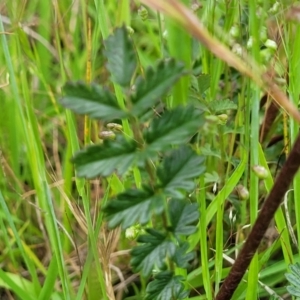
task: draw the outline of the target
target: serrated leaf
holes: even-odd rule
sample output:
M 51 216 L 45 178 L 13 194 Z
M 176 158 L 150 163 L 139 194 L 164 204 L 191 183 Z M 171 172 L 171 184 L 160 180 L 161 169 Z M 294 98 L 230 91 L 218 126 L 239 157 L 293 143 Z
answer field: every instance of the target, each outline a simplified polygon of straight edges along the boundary
M 168 255 L 169 256 L 173 256 L 176 250 L 176 246 L 173 241 L 167 238 L 167 233 L 162 233 L 156 230 L 150 228 L 145 230 L 148 234 L 140 236 L 137 241 L 144 244 L 133 248 L 131 252 L 131 264 L 133 268 L 136 272 L 140 271 L 146 277 L 150 275 L 155 266 L 161 270 L 164 266 Z
M 296 263 L 296 264 L 290 266 L 290 268 L 293 274 L 295 274 L 295 276 L 299 279 L 299 283 L 297 284 L 300 284 L 300 263 Z
M 149 128 L 144 134 L 144 138 L 147 144 L 146 148 L 146 152 L 151 153 L 164 150 L 171 147 L 169 145 L 174 145 L 185 144 L 188 140 L 198 129 L 203 123 L 203 119 L 201 115 L 201 111 L 195 109 L 191 106 L 187 107 L 178 107 L 173 110 L 165 112 L 161 117 L 154 120 L 153 121 Z
M 288 273 L 286 274 L 285 275 L 286 279 L 290 282 L 288 283 L 294 284 L 292 285 L 299 286 L 300 284 L 300 282 L 299 277 L 298 277 L 292 273 Z M 299 290 L 300 292 L 300 289 Z
M 65 96 L 60 100 L 61 104 L 79 114 L 85 114 L 92 118 L 100 119 L 106 121 L 110 121 L 113 119 L 123 118 L 127 116 L 126 112 L 120 109 L 116 99 L 114 95 L 110 92 L 97 85 L 93 84 L 90 86 L 80 82 L 76 83 L 67 83 L 63 89 Z
M 219 174 L 215 171 L 212 171 L 212 173 L 205 173 L 205 183 L 218 183 L 220 182 L 220 178 Z
M 213 114 L 214 113 L 218 113 L 223 112 L 229 110 L 235 110 L 237 109 L 237 105 L 232 101 L 228 99 L 224 99 L 226 100 L 215 100 L 209 103 L 209 107 Z
M 221 159 L 221 157 L 220 150 L 212 149 L 211 150 L 211 145 L 207 143 L 202 147 L 201 148 L 201 154 L 207 156 L 214 156 Z
M 135 51 L 131 40 L 128 35 L 127 29 L 123 26 L 124 27 L 118 28 L 114 31 L 113 35 L 109 36 L 104 42 L 105 46 L 105 50 L 104 53 L 108 61 L 107 67 L 110 72 L 112 76 L 112 80 L 116 83 L 123 87 L 129 87 L 133 75 L 137 65 L 137 60 Z
M 210 86 L 210 82 L 211 76 L 208 74 L 200 74 L 197 78 L 198 84 L 198 89 L 200 94 L 201 92 L 201 94 L 207 90 Z
M 161 186 L 168 195 L 173 197 L 182 198 L 184 195 L 178 190 L 191 191 L 195 186 L 194 179 L 205 172 L 205 158 L 196 154 L 190 147 L 184 146 L 176 150 L 173 150 L 171 154 L 164 159 L 162 165 L 157 172 L 158 177 L 161 183 Z
M 145 224 L 149 221 L 152 214 L 159 214 L 163 212 L 164 208 L 164 204 L 163 199 L 161 195 L 153 194 L 153 192 L 149 190 L 140 190 L 132 189 L 124 192 L 108 203 L 104 210 L 109 221 L 109 227 L 113 228 L 121 224 L 123 229 L 127 228 L 133 225 L 138 222 L 141 224 Z
M 167 61 L 160 61 L 156 68 L 148 67 L 146 70 L 144 78 L 140 77 L 137 79 L 135 84 L 136 88 L 136 92 L 132 98 L 133 108 L 132 110 L 133 114 L 138 115 L 142 113 L 146 110 L 154 106 L 157 101 L 168 92 L 168 91 L 174 84 L 184 73 L 184 64 L 180 62 L 175 61 L 174 59 L 171 59 Z
M 196 226 L 191 224 L 199 220 L 199 216 L 198 205 L 195 203 L 187 203 L 183 200 L 175 199 L 171 199 L 168 205 L 171 224 L 171 231 L 176 235 L 190 235 L 196 231 Z
M 290 294 L 294 296 L 300 297 L 300 264 L 298 263 L 295 264 L 290 266 L 291 272 L 292 273 L 286 273 L 285 276 L 288 281 L 293 285 L 291 286 L 287 286 L 287 289 Z
M 287 290 L 291 295 L 296 297 L 300 297 L 300 291 L 299 287 L 289 286 L 287 286 Z
M 190 261 L 195 258 L 195 253 L 193 252 L 187 252 L 190 246 L 188 242 L 185 242 L 178 247 L 177 247 L 174 255 L 172 258 L 178 267 L 187 269 L 189 266 L 189 261 Z
M 243 126 L 236 127 L 233 125 L 229 125 L 231 126 L 224 126 L 223 133 L 224 134 L 232 133 L 239 134 L 244 134 L 245 130 L 244 131 L 245 127 Z
M 184 286 L 182 282 L 185 279 L 181 276 L 175 275 L 170 271 L 164 271 L 155 276 L 154 281 L 150 282 L 147 287 L 146 292 L 146 300 L 161 300 L 184 299 L 188 296 L 189 292 L 184 290 Z
M 123 137 L 118 137 L 115 141 L 106 140 L 103 144 L 90 146 L 83 150 L 76 153 L 72 161 L 75 165 L 78 177 L 92 178 L 100 175 L 105 177 L 111 175 L 115 170 L 121 175 L 125 173 L 130 166 L 132 165 L 138 154 L 135 152 L 137 147 L 135 141 L 129 142 Z

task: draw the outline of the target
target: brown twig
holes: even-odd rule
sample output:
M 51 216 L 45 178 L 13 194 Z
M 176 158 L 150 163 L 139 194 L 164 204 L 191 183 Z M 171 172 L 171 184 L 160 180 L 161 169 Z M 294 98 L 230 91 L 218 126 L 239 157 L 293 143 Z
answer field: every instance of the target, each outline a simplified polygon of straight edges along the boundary
M 226 278 L 217 295 L 216 300 L 226 300 L 230 299 L 238 285 L 242 279 L 268 227 L 270 222 L 279 206 L 293 179 L 300 166 L 300 135 L 299 135 L 288 158 L 275 182 L 275 183 L 261 210 L 259 215 L 249 235 L 230 272 L 227 278 Z

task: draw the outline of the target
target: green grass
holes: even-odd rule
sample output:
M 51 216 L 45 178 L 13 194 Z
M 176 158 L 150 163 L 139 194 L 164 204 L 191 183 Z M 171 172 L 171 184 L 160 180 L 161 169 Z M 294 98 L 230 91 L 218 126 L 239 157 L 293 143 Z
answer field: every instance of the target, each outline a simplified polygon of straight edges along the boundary
M 8 0 L 0 4 L 1 15 L 5 16 L 0 23 L 0 153 L 1 157 L 0 180 L 0 295 L 9 299 L 129 299 L 140 299 L 145 292 L 146 282 L 143 278 L 133 281 L 127 252 L 137 243 L 126 238 L 124 232 L 108 231 L 101 208 L 110 197 L 133 185 L 140 188 L 144 177 L 136 166 L 131 175 L 121 180 L 117 175 L 92 181 L 77 178 L 70 160 L 74 153 L 85 145 L 99 141 L 98 133 L 103 129 L 103 124 L 76 115 L 60 106 L 58 100 L 62 95 L 61 88 L 67 80 L 104 83 L 114 92 L 121 107 L 125 105 L 123 92 L 119 86 L 110 82 L 103 55 L 103 42 L 116 27 L 124 24 L 134 30 L 131 36 L 135 44 L 140 63 L 137 72 L 141 73 L 158 59 L 172 56 L 184 62 L 187 68 L 210 75 L 210 88 L 203 94 L 191 90 L 192 76 L 185 76 L 176 84 L 166 101 L 166 106 L 170 108 L 193 102 L 201 103 L 229 99 L 238 107 L 227 112 L 229 129 L 221 124 L 214 126 L 212 135 L 198 137 L 197 150 L 203 153 L 206 143 L 211 147 L 207 154 L 207 175 L 199 177 L 198 188 L 192 193 L 200 208 L 199 230 L 187 239 L 197 256 L 191 269 L 176 269 L 176 273 L 184 276 L 192 290 L 190 299 L 213 299 L 228 272 L 236 253 L 247 237 L 249 228 L 255 221 L 263 200 L 274 185 L 276 164 L 284 147 L 282 142 L 269 148 L 258 140 L 265 109 L 260 108 L 261 87 L 217 58 L 190 34 L 190 30 L 172 17 L 148 8 L 148 17 L 144 22 L 138 14 L 139 1 L 105 1 L 101 0 L 87 1 L 24 1 Z M 251 35 L 253 42 L 248 54 L 263 72 L 273 66 L 289 75 L 289 83 L 285 82 L 282 89 L 287 91 L 292 102 L 297 106 L 300 92 L 300 32 L 293 22 L 283 20 L 293 1 L 279 1 L 278 12 L 270 13 L 275 1 L 206 1 L 195 13 L 214 36 L 231 49 L 240 44 L 245 50 Z M 299 261 L 298 247 L 292 246 L 284 210 L 279 208 L 273 225 L 279 233 L 278 241 L 269 239 L 269 247 L 262 247 L 253 260 L 250 269 L 232 299 L 270 299 L 263 284 L 280 296 L 287 295 L 285 274 L 290 264 Z M 270 25 L 271 18 L 276 27 L 282 26 L 280 47 L 268 61 L 264 61 L 261 32 Z M 300 238 L 300 194 L 298 173 L 289 194 L 289 213 L 298 242 Z M 261 182 L 250 168 L 258 163 L 271 172 L 268 178 Z M 299 125 L 293 118 L 289 118 L 289 144 L 297 138 Z M 249 190 L 249 199 L 243 201 L 237 198 L 235 188 L 240 183 Z M 273 135 L 282 134 L 282 112 L 272 126 Z M 122 125 L 126 137 L 133 137 L 128 120 L 124 120 Z M 129 282 L 112 296 L 113 287 L 124 279 Z M 238 36 L 229 36 L 233 25 L 239 29 Z M 212 194 L 212 185 L 218 180 L 218 194 Z M 189 7 L 191 1 L 180 1 Z M 91 36 L 87 33 L 91 21 Z M 87 69 L 90 56 L 91 70 Z M 235 220 L 229 218 L 231 213 L 235 216 Z M 207 180 L 215 174 L 215 180 Z

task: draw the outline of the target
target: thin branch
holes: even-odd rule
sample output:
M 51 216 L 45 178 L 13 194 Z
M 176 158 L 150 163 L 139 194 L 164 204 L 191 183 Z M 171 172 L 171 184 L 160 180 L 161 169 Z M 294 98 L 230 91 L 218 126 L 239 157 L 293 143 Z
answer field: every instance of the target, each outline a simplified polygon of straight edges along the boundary
M 275 182 L 275 183 L 260 212 L 258 217 L 248 237 L 227 278 L 226 278 L 217 295 L 216 300 L 226 300 L 231 299 L 232 295 L 242 279 L 269 225 L 269 224 L 273 218 L 276 211 L 280 205 L 292 181 L 300 166 L 300 135 L 299 135 L 288 158 Z

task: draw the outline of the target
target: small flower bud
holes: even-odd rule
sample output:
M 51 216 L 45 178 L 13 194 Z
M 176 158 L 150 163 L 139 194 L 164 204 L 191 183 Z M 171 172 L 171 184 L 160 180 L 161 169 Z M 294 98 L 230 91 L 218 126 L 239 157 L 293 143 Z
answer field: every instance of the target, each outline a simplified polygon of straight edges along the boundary
M 119 132 L 123 130 L 123 129 L 122 125 L 115 123 L 108 123 L 106 126 L 107 128 L 113 131 L 117 131 Z
M 249 192 L 246 187 L 242 186 L 244 185 L 239 184 L 236 188 L 236 190 L 241 201 L 242 200 L 247 200 L 249 197 Z
M 240 35 L 240 27 L 237 25 L 233 25 L 230 30 L 229 32 L 230 36 L 234 38 L 238 38 Z
M 274 50 L 274 51 L 277 50 L 277 43 L 274 41 L 270 39 L 267 39 L 264 45 L 269 49 Z
M 258 165 L 254 165 L 252 168 L 253 172 L 256 174 L 259 179 L 266 179 L 269 175 L 268 171 L 267 170 L 267 169 L 262 166 Z
M 272 14 L 275 14 L 279 12 L 280 6 L 280 2 L 276 1 L 273 5 L 269 10 L 268 12 Z
M 228 115 L 226 114 L 221 114 L 217 116 L 219 120 L 218 124 L 221 125 L 225 125 L 227 123 L 228 119 Z
M 253 45 L 253 38 L 250 36 L 247 42 L 247 49 L 251 49 Z
M 133 35 L 134 33 L 134 29 L 132 27 L 128 26 L 126 26 L 127 31 L 129 35 Z
M 138 9 L 138 13 L 139 17 L 143 20 L 141 21 L 146 21 L 148 18 L 148 11 L 144 6 L 140 6 L 140 8 Z
M 139 234 L 140 234 L 142 230 L 140 226 L 140 225 L 136 224 L 138 225 L 134 225 L 126 229 L 125 233 L 125 237 L 130 240 L 132 240 L 136 239 Z
M 233 53 L 237 54 L 238 56 L 242 56 L 243 52 L 243 50 L 240 44 L 236 43 L 235 43 L 232 48 Z
M 104 140 L 114 140 L 116 136 L 114 132 L 112 131 L 102 131 L 99 133 L 99 137 Z
M 125 237 L 130 240 L 134 240 L 137 237 L 138 233 L 138 232 L 134 226 L 131 227 L 126 229 L 125 233 Z

